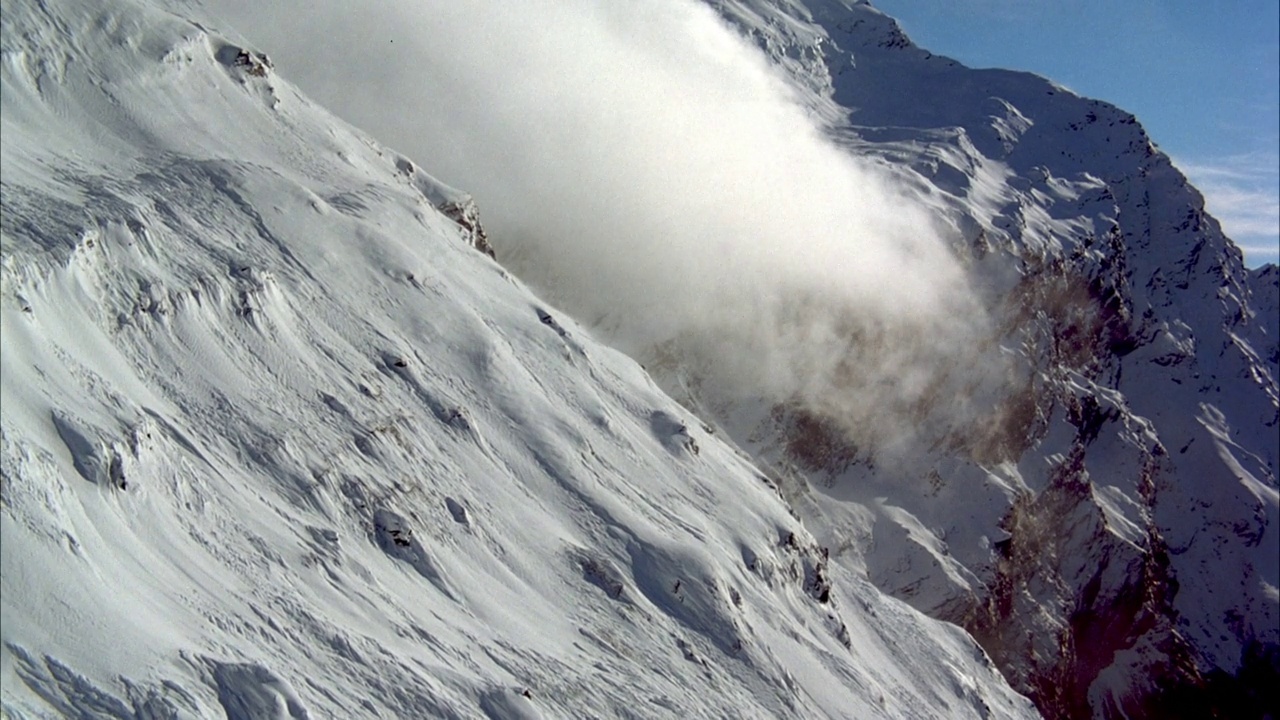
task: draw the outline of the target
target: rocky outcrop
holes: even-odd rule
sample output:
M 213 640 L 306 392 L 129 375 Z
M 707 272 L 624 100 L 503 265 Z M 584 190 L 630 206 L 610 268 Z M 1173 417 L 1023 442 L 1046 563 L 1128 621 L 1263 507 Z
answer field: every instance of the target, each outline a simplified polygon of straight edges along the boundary
M 467 243 L 482 253 L 492 258 L 496 257 L 485 230 L 480 220 L 478 207 L 471 196 L 446 185 L 422 170 L 405 157 L 396 160 L 396 169 L 434 208 L 455 223 L 461 231 Z
M 488 241 L 487 234 L 479 219 L 479 211 L 474 201 L 469 197 L 460 201 L 449 201 L 438 207 L 441 212 L 456 223 L 463 232 L 469 243 L 477 250 L 492 258 L 496 258 L 494 250 Z

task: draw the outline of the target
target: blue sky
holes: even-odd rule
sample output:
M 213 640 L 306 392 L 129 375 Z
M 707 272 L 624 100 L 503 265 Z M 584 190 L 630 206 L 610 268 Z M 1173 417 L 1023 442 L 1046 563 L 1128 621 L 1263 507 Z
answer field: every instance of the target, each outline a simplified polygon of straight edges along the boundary
M 976 67 L 998 67 L 1034 71 L 1089 97 L 1105 100 L 1135 114 L 1154 140 L 1205 194 L 1210 212 L 1221 221 L 1228 235 L 1244 249 L 1249 266 L 1278 261 L 1280 250 L 1280 3 L 1275 0 L 976 0 L 871 0 L 874 5 L 895 18 L 918 45 Z

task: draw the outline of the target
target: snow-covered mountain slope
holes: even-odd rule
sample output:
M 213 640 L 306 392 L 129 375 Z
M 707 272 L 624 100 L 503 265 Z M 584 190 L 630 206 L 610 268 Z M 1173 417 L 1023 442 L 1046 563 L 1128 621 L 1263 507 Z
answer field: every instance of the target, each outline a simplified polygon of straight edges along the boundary
M 6 3 L 3 17 L 1 322 L 3 330 L 0 679 L 5 717 L 165 718 L 478 717 L 1030 717 L 1036 715 L 963 630 L 924 616 L 828 558 L 764 473 L 657 388 L 633 361 L 597 343 L 575 322 L 541 301 L 483 253 L 484 237 L 469 199 L 312 104 L 259 57 L 184 16 L 184 9 L 128 0 Z
M 758 399 L 703 398 L 678 366 L 667 387 L 693 387 L 688 400 L 719 411 L 723 423 L 754 415 L 736 434 L 762 457 L 807 477 L 806 521 L 850 568 L 864 567 L 878 585 L 931 614 L 961 623 L 975 634 L 1012 680 L 1052 717 L 1255 715 L 1276 706 L 1280 666 L 1280 546 L 1277 501 L 1279 327 L 1275 266 L 1251 272 L 1182 174 L 1153 145 L 1133 116 L 1027 73 L 972 69 L 914 46 L 892 20 L 863 2 L 726 0 L 712 3 L 794 78 L 796 87 L 816 89 L 831 131 L 854 153 L 881 159 L 952 225 L 957 252 L 967 258 L 1000 328 L 979 363 L 1009 364 L 1010 384 L 985 398 L 987 419 L 934 432 L 908 461 L 884 462 L 871 436 L 781 397 L 762 419 Z M 853 518 L 875 516 L 869 538 Z

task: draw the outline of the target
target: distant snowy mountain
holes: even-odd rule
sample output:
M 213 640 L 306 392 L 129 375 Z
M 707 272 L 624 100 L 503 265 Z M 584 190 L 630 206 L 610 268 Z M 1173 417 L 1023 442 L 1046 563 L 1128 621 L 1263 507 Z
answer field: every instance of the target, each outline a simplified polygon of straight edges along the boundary
M 271 62 L 187 16 L 185 6 L 126 0 L 6 3 L 3 15 L 2 177 L 3 467 L 0 683 L 5 718 L 690 717 L 1031 717 L 1036 714 L 963 630 L 918 613 L 830 559 L 770 480 L 745 456 L 655 387 L 637 363 L 606 347 L 491 260 L 470 199 L 313 104 L 276 73 Z

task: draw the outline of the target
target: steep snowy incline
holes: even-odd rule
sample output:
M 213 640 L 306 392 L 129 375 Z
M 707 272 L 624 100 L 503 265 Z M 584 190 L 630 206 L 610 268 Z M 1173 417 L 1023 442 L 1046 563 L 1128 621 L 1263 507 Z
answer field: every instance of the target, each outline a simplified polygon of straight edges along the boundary
M 764 474 L 658 389 L 634 362 L 602 346 L 486 257 L 474 205 L 400 156 L 318 109 L 274 73 L 270 61 L 167 9 L 126 0 L 7 3 L 2 18 L 0 322 L 3 326 L 0 679 L 5 717 L 185 718 L 460 717 L 1034 717 L 1034 707 L 1012 691 L 969 635 L 907 607 L 828 559 Z

